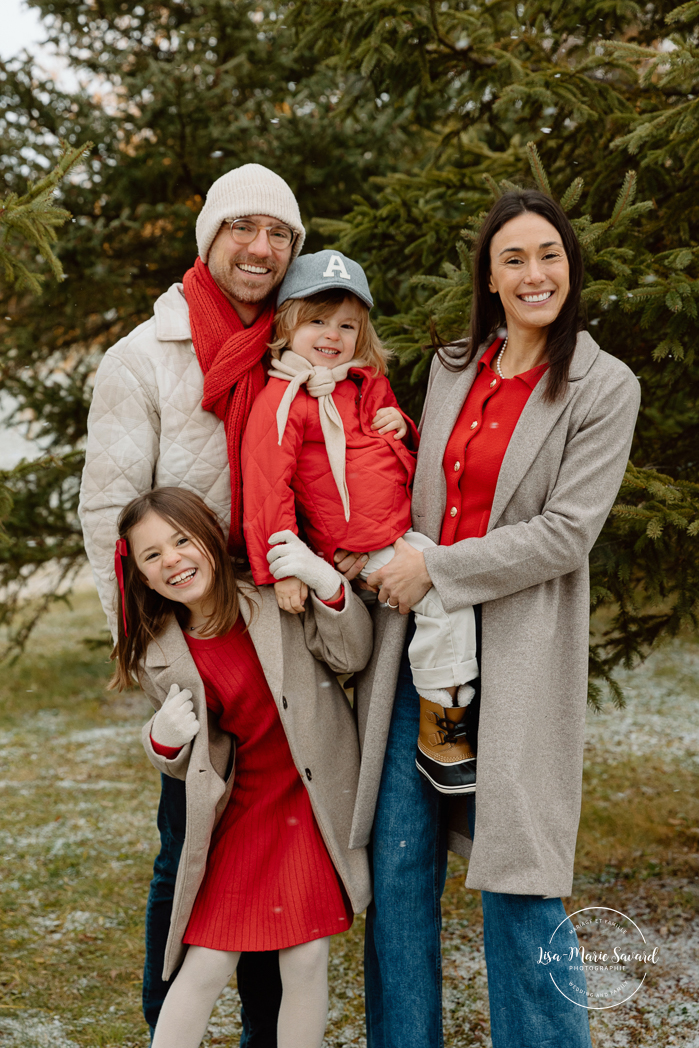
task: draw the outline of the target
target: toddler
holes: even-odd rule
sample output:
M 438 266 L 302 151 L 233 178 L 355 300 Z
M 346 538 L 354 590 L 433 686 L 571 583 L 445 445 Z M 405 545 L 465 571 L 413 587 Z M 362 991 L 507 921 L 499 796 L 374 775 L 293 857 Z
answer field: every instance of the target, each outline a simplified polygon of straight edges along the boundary
M 365 579 L 394 556 L 393 544 L 400 536 L 419 551 L 435 544 L 429 538 L 411 530 L 410 495 L 419 436 L 411 420 L 401 411 L 386 376 L 388 355 L 371 325 L 368 312 L 373 303 L 364 272 L 357 263 L 338 252 L 327 250 L 299 257 L 291 265 L 279 290 L 269 382 L 254 402 L 242 447 L 245 540 L 256 585 L 274 584 L 280 608 L 300 613 L 306 598 L 306 587 L 292 571 L 300 524 L 311 547 L 330 565 L 338 548 L 370 552 L 361 574 Z M 434 587 L 414 608 L 416 632 L 408 650 L 414 684 L 421 697 L 421 726 L 416 760 L 418 768 L 441 793 L 466 793 L 475 790 L 475 755 L 467 741 L 463 710 L 475 695 L 471 682 L 477 678 L 475 618 L 472 607 L 447 614 Z

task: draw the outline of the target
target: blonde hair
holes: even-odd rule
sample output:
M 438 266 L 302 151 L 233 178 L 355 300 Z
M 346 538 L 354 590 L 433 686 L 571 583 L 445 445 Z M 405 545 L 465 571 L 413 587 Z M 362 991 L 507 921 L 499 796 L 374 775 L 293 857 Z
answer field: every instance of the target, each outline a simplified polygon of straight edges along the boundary
M 375 368 L 376 372 L 383 375 L 387 373 L 391 351 L 383 346 L 369 318 L 369 311 L 365 304 L 354 294 L 338 288 L 319 292 L 306 298 L 288 299 L 277 310 L 274 320 L 274 339 L 269 345 L 272 356 L 278 359 L 283 351 L 289 348 L 295 332 L 299 327 L 316 319 L 328 317 L 347 299 L 353 299 L 360 308 L 360 323 L 355 351 L 356 355 Z

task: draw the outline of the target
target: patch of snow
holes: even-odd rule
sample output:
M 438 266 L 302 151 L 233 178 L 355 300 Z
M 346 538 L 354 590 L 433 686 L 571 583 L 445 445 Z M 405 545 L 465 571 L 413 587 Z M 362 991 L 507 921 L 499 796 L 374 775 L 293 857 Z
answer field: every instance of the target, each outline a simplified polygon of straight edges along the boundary
M 134 789 L 135 783 L 117 782 L 102 780 L 87 782 L 83 782 L 66 779 L 55 782 L 57 786 L 65 789 L 86 790 L 125 790 Z
M 0 1017 L 0 1040 L 4 1048 L 80 1048 L 77 1044 L 66 1036 L 63 1025 L 56 1017 L 49 1021 L 43 1018 L 27 1013 L 26 1017 L 19 1015 L 15 1017 Z
M 660 648 L 642 665 L 630 671 L 623 670 L 618 673 L 618 678 L 626 697 L 627 705 L 622 711 L 607 707 L 600 715 L 588 709 L 586 725 L 586 757 L 598 760 L 618 761 L 633 756 L 652 754 L 689 760 L 699 760 L 699 656 L 696 650 L 678 640 Z
M 111 725 L 111 726 L 72 732 L 65 736 L 62 741 L 68 744 L 76 744 L 116 742 L 117 744 L 126 741 L 130 742 L 140 738 L 140 728 L 135 726 L 129 727 L 122 725 Z

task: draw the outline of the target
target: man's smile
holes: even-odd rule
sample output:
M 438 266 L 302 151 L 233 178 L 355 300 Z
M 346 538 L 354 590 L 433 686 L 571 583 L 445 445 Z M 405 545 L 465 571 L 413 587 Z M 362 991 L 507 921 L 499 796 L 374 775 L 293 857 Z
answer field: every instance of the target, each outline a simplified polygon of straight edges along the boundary
M 265 275 L 270 272 L 270 268 L 266 267 L 254 265 L 248 263 L 236 262 L 237 267 L 244 272 L 256 275 Z

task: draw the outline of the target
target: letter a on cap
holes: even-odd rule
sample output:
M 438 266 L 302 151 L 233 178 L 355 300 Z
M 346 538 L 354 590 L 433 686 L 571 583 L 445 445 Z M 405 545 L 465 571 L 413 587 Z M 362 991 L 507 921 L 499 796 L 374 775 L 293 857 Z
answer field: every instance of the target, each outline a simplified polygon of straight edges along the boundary
M 331 278 L 336 274 L 346 280 L 352 280 L 347 270 L 341 257 L 337 255 L 332 255 L 329 261 L 326 269 L 323 274 L 323 278 Z

